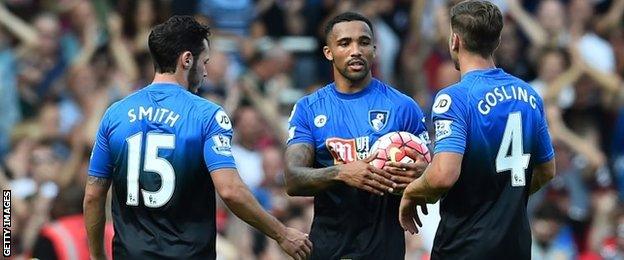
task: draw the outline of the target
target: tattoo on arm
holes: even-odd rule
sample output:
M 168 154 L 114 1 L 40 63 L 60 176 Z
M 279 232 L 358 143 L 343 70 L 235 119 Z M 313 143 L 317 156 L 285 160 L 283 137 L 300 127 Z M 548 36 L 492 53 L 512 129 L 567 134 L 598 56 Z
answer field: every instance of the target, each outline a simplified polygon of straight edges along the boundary
M 87 183 L 89 185 L 95 185 L 100 186 L 104 188 L 108 188 L 109 187 L 111 183 L 111 179 L 98 177 L 94 176 L 88 176 Z
M 286 151 L 286 158 L 288 164 L 296 167 L 312 167 L 314 160 L 314 148 L 309 144 L 300 143 L 302 144 L 295 144 L 288 147 Z
M 92 176 L 88 176 L 83 207 L 84 207 L 84 211 L 85 225 L 87 232 L 90 252 L 92 259 L 105 259 L 104 254 L 104 233 L 106 217 L 105 216 L 105 208 L 107 193 L 111 183 L 111 179 Z
M 331 186 L 336 182 L 335 179 L 338 173 L 338 167 L 334 166 L 318 169 L 312 168 L 315 154 L 313 146 L 309 144 L 295 144 L 288 147 L 286 151 L 286 157 L 287 167 L 285 176 L 286 178 L 286 184 L 288 193 L 293 196 L 311 196 Z

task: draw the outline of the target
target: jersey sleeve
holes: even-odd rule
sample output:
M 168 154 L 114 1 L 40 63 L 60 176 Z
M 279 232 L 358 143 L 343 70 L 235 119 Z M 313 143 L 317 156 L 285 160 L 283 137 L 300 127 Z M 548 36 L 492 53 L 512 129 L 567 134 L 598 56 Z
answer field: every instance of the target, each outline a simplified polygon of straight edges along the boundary
M 458 95 L 448 90 L 448 88 L 439 92 L 436 97 L 432 109 L 432 120 L 435 130 L 435 136 L 434 153 L 445 152 L 452 152 L 462 154 L 465 152 L 468 127 L 467 119 L 469 118 L 467 107 L 462 98 Z
M 425 123 L 426 119 L 422 111 L 415 101 L 411 99 L 409 99 L 404 106 L 403 112 L 401 114 L 401 121 L 402 119 L 404 124 L 401 130 L 407 131 L 417 136 L 422 140 L 426 142 L 426 144 L 430 144 L 430 139 L 426 127 Z
M 220 108 L 219 108 L 207 118 L 204 118 L 203 123 L 203 132 L 204 140 L 203 151 L 204 161 L 210 173 L 211 172 L 224 168 L 237 168 L 231 151 L 231 141 L 233 134 L 232 126 L 229 116 Z
M 314 140 L 309 123 L 311 122 L 308 111 L 307 102 L 303 99 L 294 105 L 294 106 L 289 119 L 289 128 L 288 133 L 289 135 L 287 143 L 288 145 L 292 145 L 298 143 L 305 143 L 314 144 Z
M 536 145 L 534 153 L 533 151 L 535 163 L 538 164 L 546 162 L 550 160 L 554 157 L 554 150 L 552 144 L 551 138 L 549 133 L 548 128 L 546 117 L 543 108 L 543 104 L 540 108 L 540 112 L 541 116 L 537 132 L 536 139 Z
M 110 178 L 112 173 L 113 167 L 113 163 L 112 158 L 110 152 L 109 142 L 111 109 L 109 108 L 105 113 L 101 121 L 96 135 L 96 139 L 92 149 L 89 166 L 88 173 L 91 176 L 103 178 Z

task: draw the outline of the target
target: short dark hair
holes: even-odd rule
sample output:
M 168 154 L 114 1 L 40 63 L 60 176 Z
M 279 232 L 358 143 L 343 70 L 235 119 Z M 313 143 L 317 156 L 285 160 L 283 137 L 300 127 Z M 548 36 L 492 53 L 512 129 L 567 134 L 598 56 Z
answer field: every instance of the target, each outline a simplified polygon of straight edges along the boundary
M 192 16 L 174 16 L 163 23 L 155 26 L 150 33 L 148 40 L 149 50 L 154 62 L 155 71 L 159 73 L 173 73 L 176 69 L 176 60 L 180 54 L 186 51 L 190 51 L 195 59 L 195 65 L 200 61 L 197 61 L 199 55 L 204 49 L 203 40 L 208 38 L 210 31 L 208 27 L 198 23 Z
M 357 21 L 361 21 L 367 24 L 369 28 L 370 28 L 373 35 L 374 36 L 372 23 L 371 23 L 369 19 L 362 15 L 354 12 L 344 12 L 334 17 L 326 23 L 325 29 L 324 31 L 326 44 L 328 39 L 328 38 L 335 24 L 343 22 Z
M 477 0 L 467 0 L 459 3 L 453 6 L 450 11 L 451 17 L 451 26 L 454 32 L 458 33 L 461 37 L 464 45 L 467 51 L 481 55 L 483 57 L 491 56 L 494 51 L 499 45 L 501 32 L 503 27 L 503 18 L 499 9 L 493 4 L 487 1 Z

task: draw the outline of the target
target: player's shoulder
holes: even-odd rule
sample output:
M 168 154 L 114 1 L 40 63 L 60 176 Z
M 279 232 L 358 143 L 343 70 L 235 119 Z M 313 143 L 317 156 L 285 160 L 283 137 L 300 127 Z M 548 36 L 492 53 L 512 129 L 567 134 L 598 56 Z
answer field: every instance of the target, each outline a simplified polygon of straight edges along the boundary
M 468 107 L 471 88 L 471 84 L 466 84 L 466 82 L 460 81 L 444 88 L 438 91 L 438 92 L 435 96 L 432 107 L 432 115 L 440 114 L 444 114 L 448 111 L 466 111 L 467 107 Z
M 390 98 L 403 101 L 413 101 L 413 99 L 408 96 L 394 87 L 382 81 L 375 78 L 371 79 L 374 81 L 377 86 L 376 90 L 387 97 Z
M 200 96 L 194 94 L 188 91 L 184 91 L 184 96 L 186 97 L 188 104 L 192 106 L 192 110 L 201 113 L 213 113 L 217 111 L 218 110 L 222 110 L 221 106 L 207 99 Z
M 514 82 L 511 84 L 517 87 L 521 87 L 527 91 L 530 95 L 539 96 L 541 96 L 539 94 L 533 86 L 531 86 L 531 84 L 515 76 L 511 75 L 509 75 L 513 80 Z
M 466 99 L 466 98 L 470 92 L 473 85 L 471 82 L 464 82 L 460 81 L 443 88 L 437 92 L 436 97 L 436 99 L 445 96 L 449 96 L 452 98 L 463 99 L 461 100 Z
M 513 75 L 506 72 L 501 69 L 502 72 L 507 79 L 509 81 L 503 85 L 512 86 L 516 88 L 521 88 L 528 93 L 528 96 L 533 96 L 541 103 L 542 101 L 541 96 L 533 86 L 529 83 Z
M 137 96 L 141 95 L 141 93 L 142 89 L 140 89 L 119 100 L 116 101 L 109 105 L 109 106 L 105 112 L 103 117 L 118 118 L 116 113 L 122 113 L 125 109 L 124 108 L 132 106 L 133 103 L 136 102 Z
M 396 88 L 380 80 L 373 78 L 373 81 L 375 81 L 376 87 L 376 91 L 381 95 L 389 100 L 394 104 L 400 107 L 408 105 L 410 107 L 415 106 L 419 108 L 414 99 L 402 92 Z
M 327 98 L 332 92 L 331 88 L 333 83 L 330 83 L 321 88 L 318 89 L 313 92 L 306 95 L 302 97 L 297 101 L 296 106 L 298 107 L 302 107 L 309 108 L 315 104 L 319 102 L 321 102 Z

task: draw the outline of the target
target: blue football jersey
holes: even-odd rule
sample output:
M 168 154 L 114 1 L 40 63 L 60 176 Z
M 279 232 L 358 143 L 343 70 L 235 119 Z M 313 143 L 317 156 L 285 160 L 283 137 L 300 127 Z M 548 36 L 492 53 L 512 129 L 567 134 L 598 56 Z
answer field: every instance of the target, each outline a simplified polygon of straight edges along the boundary
M 124 258 L 163 257 L 179 257 L 193 259 L 215 257 L 215 192 L 209 172 L 223 168 L 236 168 L 230 148 L 232 127 L 227 115 L 220 107 L 187 91 L 178 85 L 160 83 L 150 85 L 115 103 L 105 112 L 98 131 L 89 166 L 89 175 L 112 179 L 113 199 L 112 207 L 115 231 L 113 249 L 115 256 Z
M 440 213 L 441 220 L 434 243 L 433 257 L 443 259 L 465 258 L 470 259 L 530 259 L 531 236 L 526 210 L 533 166 L 548 161 L 555 157 L 545 118 L 543 102 L 530 85 L 500 69 L 468 71 L 462 78 L 460 82 L 442 90 L 437 94 L 432 110 L 432 120 L 435 127 L 435 138 L 434 153 L 450 152 L 463 154 L 461 173 L 458 180 L 441 201 Z
M 407 131 L 428 141 L 422 112 L 414 100 L 374 78 L 369 85 L 359 92 L 351 94 L 337 92 L 335 84 L 330 84 L 297 102 L 291 113 L 288 145 L 303 143 L 311 144 L 315 150 L 314 168 L 320 168 L 362 159 L 369 156 L 371 146 L 378 138 L 391 131 Z M 312 259 L 328 259 L 351 258 L 380 259 L 384 257 L 391 259 L 403 259 L 405 250 L 404 233 L 398 222 L 398 208 L 400 197 L 395 195 L 378 196 L 343 184 L 339 184 L 315 196 L 315 213 L 310 236 L 314 246 Z

